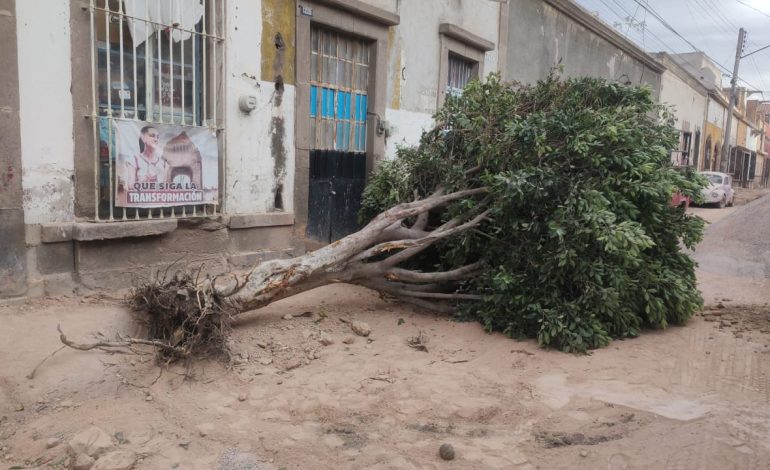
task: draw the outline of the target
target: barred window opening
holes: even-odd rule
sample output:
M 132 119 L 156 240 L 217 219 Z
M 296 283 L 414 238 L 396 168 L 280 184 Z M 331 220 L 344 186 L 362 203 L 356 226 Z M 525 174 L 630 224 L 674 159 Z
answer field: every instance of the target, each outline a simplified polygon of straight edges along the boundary
M 474 69 L 476 62 L 466 59 L 459 55 L 450 53 L 448 65 L 448 76 L 446 94 L 450 96 L 458 96 L 462 95 L 463 90 L 474 76 Z
M 95 158 L 95 219 L 107 221 L 151 218 L 204 216 L 216 213 L 221 195 L 219 189 L 219 143 L 224 131 L 224 111 L 220 97 L 223 86 L 225 0 L 90 0 L 89 6 L 92 47 L 92 69 Z

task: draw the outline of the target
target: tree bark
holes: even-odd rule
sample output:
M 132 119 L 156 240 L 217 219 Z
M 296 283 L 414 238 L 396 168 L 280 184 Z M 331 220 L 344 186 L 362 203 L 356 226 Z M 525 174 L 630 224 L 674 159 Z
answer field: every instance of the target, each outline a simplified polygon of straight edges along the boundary
M 443 272 L 426 273 L 407 270 L 397 266 L 439 241 L 472 228 L 481 223 L 488 216 L 485 211 L 468 221 L 453 219 L 436 228 L 427 228 L 429 211 L 438 209 L 453 201 L 485 194 L 487 188 L 477 188 L 445 194 L 440 190 L 427 198 L 395 206 L 378 215 L 361 230 L 310 253 L 289 260 L 275 260 L 262 263 L 245 273 L 233 273 L 215 278 L 213 288 L 225 298 L 229 306 L 237 313 L 260 308 L 278 300 L 327 284 L 342 282 L 361 285 L 423 307 L 441 311 L 448 310 L 447 306 L 436 301 L 473 299 L 477 297 L 452 293 L 451 284 L 477 275 L 482 267 L 477 263 Z M 404 223 L 407 219 L 416 220 L 410 227 Z

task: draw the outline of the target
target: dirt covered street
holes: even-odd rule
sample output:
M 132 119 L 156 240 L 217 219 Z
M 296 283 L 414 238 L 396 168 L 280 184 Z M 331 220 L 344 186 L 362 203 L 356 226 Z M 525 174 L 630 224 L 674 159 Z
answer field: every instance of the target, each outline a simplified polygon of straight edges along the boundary
M 158 368 L 151 354 L 111 354 L 101 351 L 60 350 L 30 375 L 41 360 L 61 347 L 56 329 L 58 323 L 69 337 L 82 341 L 136 334 L 137 328 L 117 297 L 39 299 L 0 306 L 0 468 L 71 468 L 70 449 L 99 458 L 92 468 L 183 469 L 653 469 L 682 470 L 767 469 L 770 455 L 770 292 L 763 270 L 770 248 L 762 220 L 770 220 L 770 198 L 763 198 L 715 217 L 696 256 L 702 266 L 699 275 L 707 309 L 683 327 L 644 332 L 640 338 L 615 342 L 586 356 L 539 349 L 533 341 L 515 341 L 498 334 L 487 335 L 477 323 L 460 323 L 384 300 L 370 290 L 344 285 L 326 286 L 240 317 L 234 332 L 235 365 L 230 369 L 216 362 Z M 442 461 L 437 450 L 444 442 L 453 445 L 455 460 Z

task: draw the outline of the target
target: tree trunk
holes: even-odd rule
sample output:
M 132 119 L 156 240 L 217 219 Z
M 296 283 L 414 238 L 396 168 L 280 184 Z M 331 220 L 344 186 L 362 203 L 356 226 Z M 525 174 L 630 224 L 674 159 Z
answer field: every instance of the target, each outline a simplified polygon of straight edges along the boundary
M 478 225 L 488 213 L 483 212 L 469 221 L 451 220 L 438 227 L 432 228 L 427 227 L 429 212 L 452 201 L 485 193 L 485 187 L 446 194 L 438 191 L 428 198 L 398 205 L 380 214 L 359 231 L 317 250 L 289 260 L 275 260 L 261 263 L 248 272 L 221 276 L 214 280 L 214 290 L 224 297 L 235 313 L 257 309 L 278 300 L 327 284 L 342 282 L 361 285 L 424 307 L 444 311 L 449 308 L 441 300 L 471 299 L 476 297 L 452 293 L 451 284 L 476 275 L 481 267 L 478 263 L 445 272 L 426 273 L 406 270 L 397 266 L 440 240 Z M 415 222 L 407 228 L 405 220 L 413 218 Z

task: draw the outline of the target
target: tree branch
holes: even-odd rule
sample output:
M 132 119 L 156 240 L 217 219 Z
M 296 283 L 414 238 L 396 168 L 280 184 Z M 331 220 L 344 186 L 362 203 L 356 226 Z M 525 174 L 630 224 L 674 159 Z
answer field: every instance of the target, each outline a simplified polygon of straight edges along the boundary
M 423 283 L 428 282 L 434 283 L 439 282 L 449 282 L 462 280 L 470 278 L 477 274 L 479 270 L 483 267 L 483 262 L 479 262 L 449 271 L 437 272 L 430 272 L 426 273 L 398 268 L 392 268 L 387 271 L 386 278 L 392 281 L 399 281 Z
M 414 227 L 414 224 L 411 228 L 403 225 L 401 220 L 399 220 L 390 227 L 383 231 L 382 235 L 379 237 L 378 242 L 384 242 L 382 243 L 406 239 L 418 239 L 427 236 L 430 232 Z M 418 218 L 424 214 L 428 214 L 424 211 Z
M 445 194 L 441 194 L 441 189 L 427 198 L 407 203 L 403 203 L 385 211 L 374 218 L 367 227 L 376 222 L 381 222 L 385 220 L 392 220 L 403 219 L 419 215 L 421 213 L 452 201 L 475 195 L 487 193 L 489 188 L 482 187 Z
M 398 250 L 404 250 L 388 258 L 388 266 L 393 266 L 413 256 L 431 245 L 437 241 L 463 231 L 476 225 L 482 221 L 489 211 L 485 211 L 470 221 L 464 224 L 460 224 L 459 218 L 452 219 L 421 238 L 414 239 L 410 238 L 383 242 L 376 245 L 368 249 L 353 257 L 350 261 L 363 261 L 369 258 L 393 251 Z M 390 262 L 394 257 L 398 257 L 396 262 Z
M 463 224 L 457 225 L 460 221 L 453 219 L 435 230 L 429 236 L 416 240 L 410 242 L 411 247 L 393 255 L 384 260 L 385 265 L 389 267 L 394 267 L 400 263 L 414 256 L 440 240 L 473 227 L 482 222 L 490 210 L 486 210 L 471 220 Z
M 481 300 L 484 298 L 480 295 L 468 294 L 442 293 L 432 292 L 421 292 L 409 290 L 401 290 L 397 294 L 405 296 L 423 298 L 443 299 L 448 300 Z
M 389 294 L 401 301 L 412 304 L 421 308 L 439 313 L 447 314 L 451 314 L 455 312 L 456 308 L 448 304 L 431 301 L 419 298 Z
M 356 284 L 366 287 L 391 296 L 400 300 L 417 306 L 423 308 L 441 313 L 451 314 L 456 310 L 453 306 L 424 299 L 404 294 L 402 289 L 395 284 L 381 279 L 366 279 L 356 282 Z

